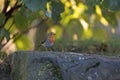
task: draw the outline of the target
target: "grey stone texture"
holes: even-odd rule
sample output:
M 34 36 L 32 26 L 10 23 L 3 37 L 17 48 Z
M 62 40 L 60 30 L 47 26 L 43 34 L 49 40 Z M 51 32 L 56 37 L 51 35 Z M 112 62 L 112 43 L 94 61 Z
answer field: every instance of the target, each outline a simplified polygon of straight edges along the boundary
M 97 55 L 91 54 L 85 54 L 70 52 L 41 52 L 23 51 L 19 51 L 12 55 L 11 60 L 11 80 L 120 80 L 120 58 L 118 57 L 112 57 Z

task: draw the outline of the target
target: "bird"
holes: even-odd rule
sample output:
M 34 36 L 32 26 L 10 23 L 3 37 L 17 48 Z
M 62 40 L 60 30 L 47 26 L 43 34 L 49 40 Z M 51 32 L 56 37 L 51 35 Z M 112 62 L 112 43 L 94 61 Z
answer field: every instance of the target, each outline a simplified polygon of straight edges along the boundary
M 50 32 L 50 34 L 49 32 L 46 38 L 46 40 L 41 43 L 41 46 L 45 47 L 46 51 L 48 51 L 48 48 L 53 46 L 55 42 L 55 33 L 54 32 Z

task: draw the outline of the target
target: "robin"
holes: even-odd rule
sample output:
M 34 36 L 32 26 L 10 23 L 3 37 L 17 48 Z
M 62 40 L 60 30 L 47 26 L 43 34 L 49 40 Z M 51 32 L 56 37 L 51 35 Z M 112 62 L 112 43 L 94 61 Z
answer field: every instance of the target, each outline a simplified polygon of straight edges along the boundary
M 55 39 L 55 33 L 51 32 L 47 35 L 46 41 L 45 39 L 44 43 L 43 41 L 41 45 L 46 48 L 46 52 L 48 47 L 52 47 L 54 45 Z

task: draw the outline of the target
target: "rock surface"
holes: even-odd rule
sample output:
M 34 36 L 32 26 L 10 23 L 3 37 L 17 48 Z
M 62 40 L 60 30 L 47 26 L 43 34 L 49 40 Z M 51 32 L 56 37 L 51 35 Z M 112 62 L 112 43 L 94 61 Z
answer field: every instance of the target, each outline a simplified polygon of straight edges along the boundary
M 97 55 L 92 55 L 84 54 L 69 52 L 16 52 L 16 53 L 12 55 L 11 62 L 12 63 L 11 66 L 12 67 L 11 74 L 11 80 L 120 80 L 120 58 L 118 57 L 109 57 Z

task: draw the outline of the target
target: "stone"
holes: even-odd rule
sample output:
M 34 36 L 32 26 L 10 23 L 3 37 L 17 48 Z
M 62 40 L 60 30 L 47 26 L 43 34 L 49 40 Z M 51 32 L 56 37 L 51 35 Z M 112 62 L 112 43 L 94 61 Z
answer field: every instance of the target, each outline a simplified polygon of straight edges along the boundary
M 24 51 L 21 51 L 14 53 L 11 58 L 11 80 L 120 80 L 120 58 L 118 57 L 112 57 L 97 55 L 89 54 L 85 54 L 70 52 L 40 52 Z

